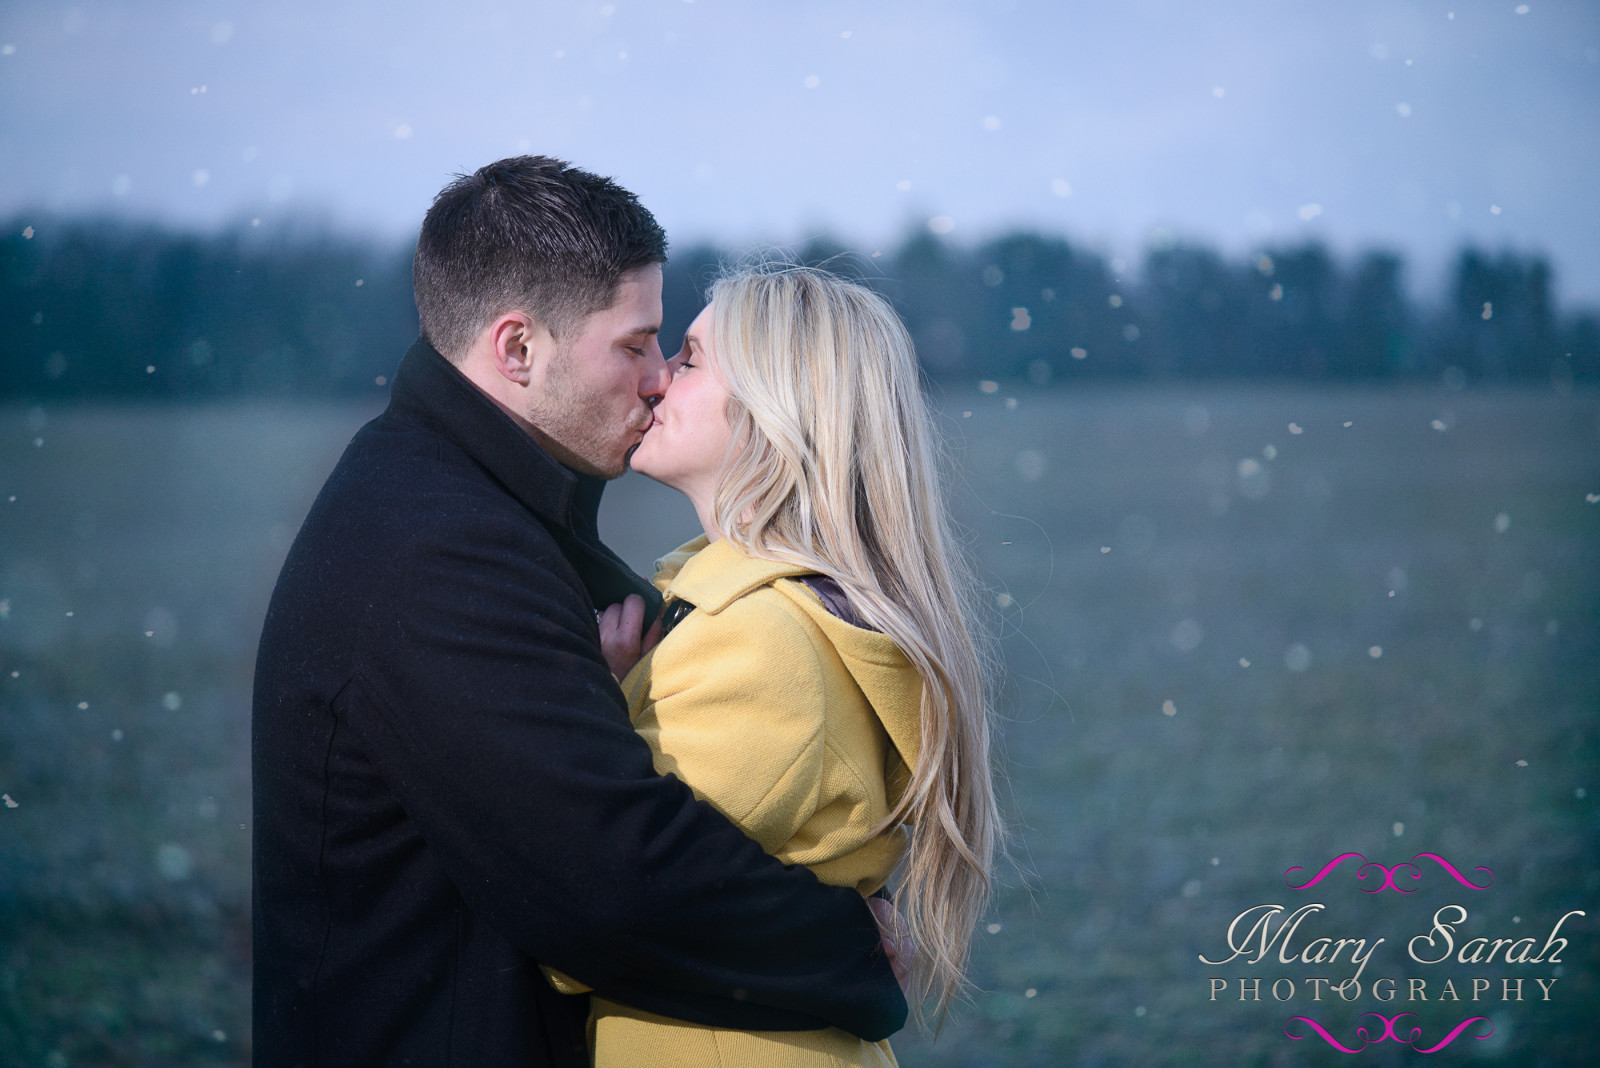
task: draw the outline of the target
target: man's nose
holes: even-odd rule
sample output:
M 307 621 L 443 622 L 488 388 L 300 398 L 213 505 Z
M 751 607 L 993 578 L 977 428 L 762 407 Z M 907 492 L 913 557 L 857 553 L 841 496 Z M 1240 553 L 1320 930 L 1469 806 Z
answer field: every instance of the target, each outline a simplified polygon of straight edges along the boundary
M 646 375 L 641 384 L 640 394 L 652 407 L 661 400 L 664 396 L 671 381 L 671 367 L 668 361 L 662 360 L 657 369 L 650 374 Z

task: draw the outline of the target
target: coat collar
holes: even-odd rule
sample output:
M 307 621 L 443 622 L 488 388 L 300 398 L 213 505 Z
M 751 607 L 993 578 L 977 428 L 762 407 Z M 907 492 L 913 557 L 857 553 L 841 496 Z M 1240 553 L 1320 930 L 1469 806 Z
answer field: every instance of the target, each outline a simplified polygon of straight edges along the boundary
M 565 553 L 578 569 L 596 605 L 609 605 L 634 592 L 646 599 L 647 618 L 652 618 L 661 601 L 657 592 L 599 540 L 597 517 L 605 480 L 573 472 L 550 456 L 532 437 L 424 339 L 420 339 L 405 353 L 392 384 L 390 408 L 395 414 L 452 441 L 560 538 Z
M 544 519 L 565 528 L 572 527 L 572 509 L 581 477 L 555 460 L 485 394 L 422 338 L 407 351 L 395 376 L 391 394 L 391 408 L 456 443 L 524 505 Z M 592 488 L 593 508 L 597 511 L 600 493 Z
M 658 562 L 658 585 L 664 577 L 666 582 L 663 592 L 670 597 L 681 598 L 710 613 L 717 613 L 738 598 L 779 578 L 813 573 L 813 569 L 805 566 L 746 556 L 725 538 L 710 544 L 704 535 L 680 547 Z

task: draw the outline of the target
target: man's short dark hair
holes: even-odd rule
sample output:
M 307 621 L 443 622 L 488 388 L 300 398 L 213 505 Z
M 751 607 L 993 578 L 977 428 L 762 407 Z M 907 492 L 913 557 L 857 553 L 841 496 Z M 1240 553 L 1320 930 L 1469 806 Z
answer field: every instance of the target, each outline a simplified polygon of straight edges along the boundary
M 612 305 L 623 273 L 666 259 L 667 237 L 650 212 L 631 193 L 611 181 L 547 156 L 519 156 L 494 162 L 469 175 L 460 175 L 437 195 L 422 225 L 412 268 L 422 336 L 451 361 L 460 360 L 480 331 L 507 311 L 524 310 L 559 340 L 578 327 L 587 316 Z

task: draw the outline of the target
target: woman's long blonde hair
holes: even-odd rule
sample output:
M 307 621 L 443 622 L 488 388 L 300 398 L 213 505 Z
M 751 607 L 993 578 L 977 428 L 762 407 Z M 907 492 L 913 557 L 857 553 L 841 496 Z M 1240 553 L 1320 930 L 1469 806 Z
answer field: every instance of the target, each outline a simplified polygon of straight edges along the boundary
M 732 269 L 712 285 L 712 346 L 728 391 L 732 445 L 714 499 L 717 528 L 747 555 L 798 563 L 836 580 L 864 621 L 894 640 L 922 677 L 920 750 L 906 790 L 883 826 L 910 824 L 910 844 L 895 900 L 917 944 L 911 1002 L 918 1012 L 931 995 L 938 1016 L 967 985 L 965 974 L 972 934 L 988 898 L 991 866 L 1002 835 L 990 765 L 990 720 L 984 657 L 976 640 L 974 585 L 950 529 L 938 469 L 939 448 L 910 338 L 890 304 L 869 289 L 821 270 L 779 264 Z

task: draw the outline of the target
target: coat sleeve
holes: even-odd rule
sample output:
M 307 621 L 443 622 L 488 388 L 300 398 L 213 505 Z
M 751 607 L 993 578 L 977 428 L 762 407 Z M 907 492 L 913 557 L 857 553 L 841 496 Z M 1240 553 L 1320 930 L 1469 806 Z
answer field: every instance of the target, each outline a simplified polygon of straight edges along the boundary
M 852 890 L 820 886 L 808 870 L 783 867 L 677 779 L 656 774 L 649 748 L 630 726 L 621 694 L 600 655 L 589 599 L 548 538 L 505 516 L 456 516 L 415 537 L 388 568 L 365 613 L 353 682 L 340 711 L 470 907 L 523 951 L 625 1004 L 698 1023 L 757 1030 L 801 1030 L 834 1024 L 871 1041 L 890 1034 L 904 1023 L 906 1004 L 881 953 L 870 913 Z
M 657 771 L 676 775 L 773 854 L 788 843 L 817 810 L 822 782 L 826 729 L 824 699 L 829 684 L 804 624 L 772 602 L 753 596 L 739 599 L 714 616 L 695 618 L 673 634 L 693 648 L 659 647 L 651 660 L 647 699 L 634 726 L 654 752 Z

